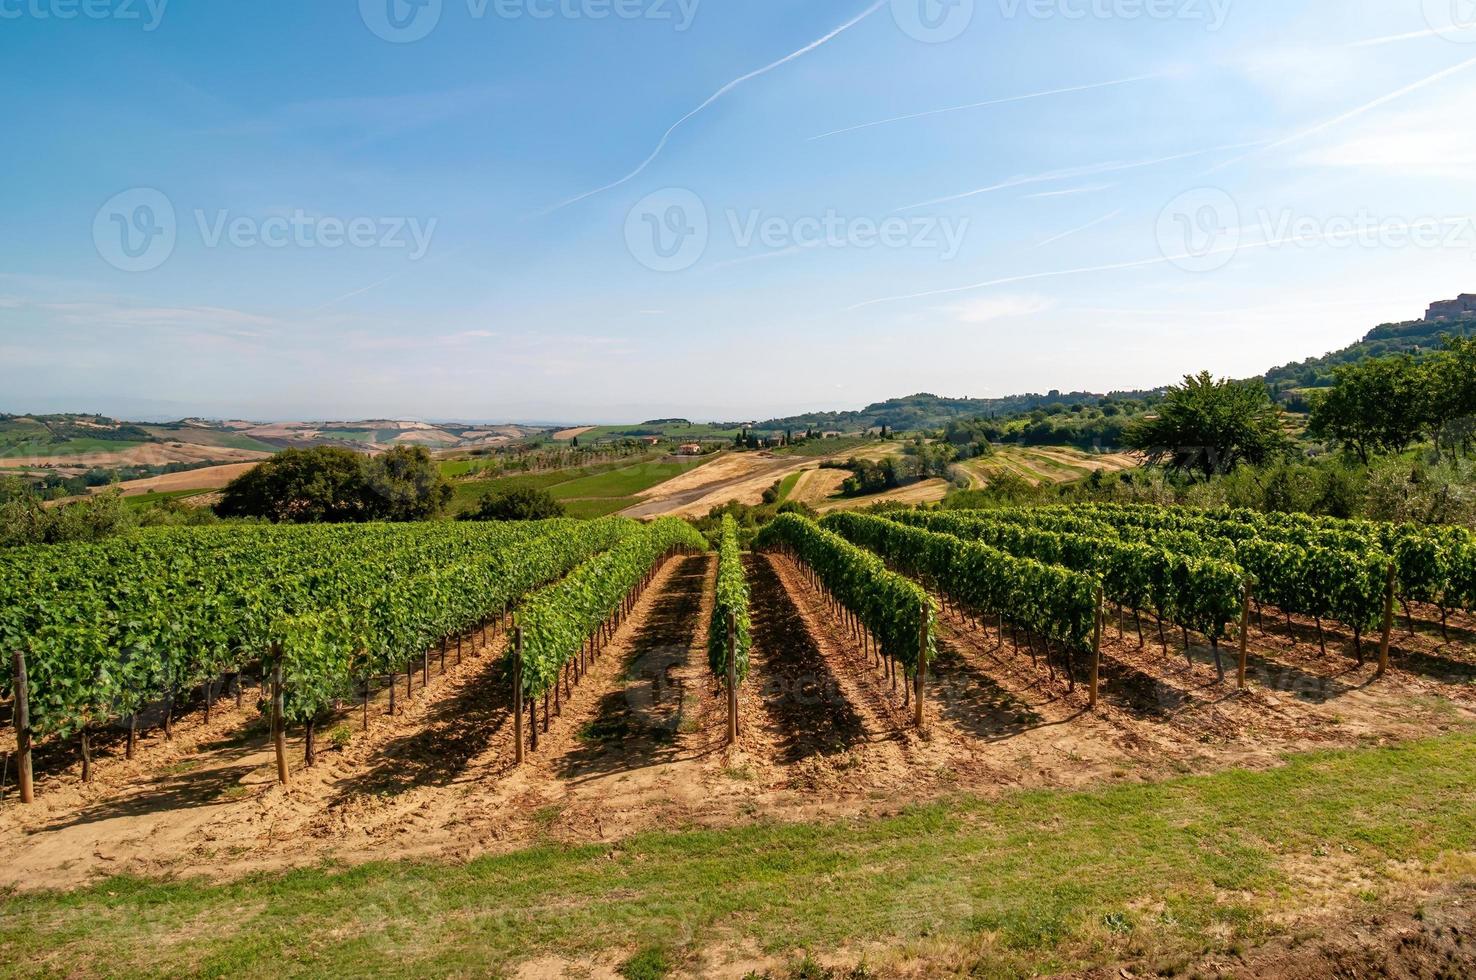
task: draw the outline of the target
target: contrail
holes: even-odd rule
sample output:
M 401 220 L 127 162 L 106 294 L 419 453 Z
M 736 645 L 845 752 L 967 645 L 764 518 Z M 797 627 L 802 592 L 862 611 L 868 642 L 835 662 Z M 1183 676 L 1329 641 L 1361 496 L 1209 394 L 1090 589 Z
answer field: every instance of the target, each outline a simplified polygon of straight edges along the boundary
M 908 114 L 872 121 L 812 136 L 808 141 L 814 141 L 882 125 L 979 108 L 1026 101 L 1064 94 L 1080 92 L 1117 86 L 1164 77 L 1166 73 L 1153 73 L 1106 81 L 1000 98 Z
M 632 171 L 619 179 L 561 202 L 542 213 L 551 213 L 588 198 L 623 185 L 644 172 L 659 156 L 676 130 L 724 96 L 743 84 L 770 72 L 817 49 L 872 15 L 889 1 L 877 0 L 872 5 L 856 17 L 818 39 L 782 58 L 730 81 L 698 106 L 675 122 L 662 136 L 651 154 Z
M 1263 145 L 1247 153 L 1223 162 L 1209 169 L 1206 173 L 1213 173 L 1258 155 L 1302 140 L 1352 119 L 1429 86 L 1476 65 L 1476 56 L 1454 66 L 1443 70 L 1335 117 L 1324 121 L 1309 128 Z
M 1039 183 L 1139 169 L 1182 160 L 1217 152 L 1240 149 L 1261 144 L 1255 142 L 1233 144 L 1196 150 L 1163 157 L 1127 163 L 1113 162 L 1069 168 L 1033 175 L 1017 177 L 970 191 L 904 206 L 895 210 L 903 211 L 960 200 L 1004 189 Z
M 1038 243 L 1034 248 L 1041 248 L 1058 242 L 1090 229 L 1113 219 L 1123 214 L 1124 210 L 1119 208 L 1079 227 L 1056 235 Z
M 1350 48 L 1359 48 L 1377 46 L 1408 40 L 1449 35 L 1450 28 L 1431 28 L 1424 30 L 1372 38 L 1348 43 L 1345 47 Z M 1452 25 L 1456 30 L 1471 30 L 1470 26 L 1464 27 Z
M 1029 199 L 1040 199 L 1070 196 L 1099 192 L 1115 188 L 1117 184 L 1110 183 L 1084 186 L 1051 191 L 1044 191 L 1026 195 L 1024 196 Z

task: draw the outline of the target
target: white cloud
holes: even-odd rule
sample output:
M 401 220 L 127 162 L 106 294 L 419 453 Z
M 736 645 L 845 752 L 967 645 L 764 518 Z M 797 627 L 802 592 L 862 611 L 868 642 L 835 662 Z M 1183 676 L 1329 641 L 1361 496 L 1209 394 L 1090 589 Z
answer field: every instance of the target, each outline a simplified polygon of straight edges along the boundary
M 1055 302 L 1047 297 L 1029 294 L 986 297 L 952 305 L 944 308 L 957 322 L 969 324 L 981 324 L 996 320 L 1036 314 L 1045 312 L 1055 307 Z
M 1459 97 L 1374 119 L 1352 131 L 1339 141 L 1304 150 L 1292 160 L 1299 166 L 1342 168 L 1392 172 L 1404 175 L 1415 173 L 1468 179 L 1476 159 L 1476 131 L 1469 123 L 1469 94 L 1462 93 Z

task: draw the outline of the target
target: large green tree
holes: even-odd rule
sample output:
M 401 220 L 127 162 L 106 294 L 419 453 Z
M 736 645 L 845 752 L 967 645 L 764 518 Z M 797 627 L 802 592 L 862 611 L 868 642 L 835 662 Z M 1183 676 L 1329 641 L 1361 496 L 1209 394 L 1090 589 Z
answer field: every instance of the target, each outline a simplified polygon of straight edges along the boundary
M 412 521 L 429 519 L 441 511 L 450 501 L 455 492 L 426 448 L 418 446 L 399 446 L 370 460 L 367 465 L 367 482 L 373 497 L 371 502 L 376 513 L 375 519 L 391 521 Z
M 1453 459 L 1460 452 L 1469 452 L 1476 437 L 1476 338 L 1446 336 L 1444 340 L 1446 348 L 1425 362 L 1427 400 L 1424 415 L 1437 448 L 1448 449 Z
M 399 447 L 373 460 L 351 450 L 335 447 L 317 447 L 309 449 L 289 449 L 265 461 L 228 485 L 216 510 L 223 516 L 264 518 L 277 522 L 302 523 L 334 523 L 419 520 L 435 515 L 451 497 L 451 487 L 441 476 L 428 452 L 421 447 Z
M 1337 442 L 1355 453 L 1364 464 L 1377 452 L 1402 452 L 1419 439 L 1429 414 L 1429 372 L 1408 355 L 1397 355 L 1334 368 L 1335 386 L 1314 401 L 1309 431 L 1316 437 Z
M 1229 472 L 1242 462 L 1260 464 L 1284 453 L 1291 443 L 1282 428 L 1281 412 L 1272 401 L 1264 384 L 1258 381 L 1217 380 L 1207 371 L 1185 377 L 1182 385 L 1169 387 L 1155 414 L 1146 416 L 1132 425 L 1125 434 L 1127 444 L 1152 462 L 1177 470 L 1198 473 L 1206 477 Z

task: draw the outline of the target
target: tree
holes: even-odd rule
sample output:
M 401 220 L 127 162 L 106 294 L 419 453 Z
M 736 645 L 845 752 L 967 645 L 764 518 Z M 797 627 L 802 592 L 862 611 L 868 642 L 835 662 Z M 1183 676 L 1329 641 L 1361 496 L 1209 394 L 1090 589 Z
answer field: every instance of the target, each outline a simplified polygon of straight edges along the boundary
M 367 495 L 364 458 L 350 450 L 336 447 L 317 447 L 310 449 L 288 449 L 265 461 L 231 482 L 224 491 L 216 512 L 225 517 L 260 517 L 276 522 L 303 523 L 338 523 L 371 520 L 365 504 Z
M 513 487 L 488 493 L 474 511 L 461 515 L 459 519 L 471 521 L 525 521 L 549 519 L 567 516 L 564 506 L 546 490 L 532 487 Z
M 418 447 L 398 447 L 372 461 L 350 450 L 336 447 L 318 447 L 310 449 L 289 449 L 256 466 L 227 486 L 216 512 L 225 517 L 253 517 L 288 523 L 337 523 L 420 520 L 433 516 L 449 501 L 452 491 L 425 449 Z
M 1365 465 L 1373 452 L 1403 452 L 1417 439 L 1429 412 L 1427 374 L 1408 354 L 1370 359 L 1357 364 L 1334 368 L 1335 387 L 1314 401 L 1309 431 L 1316 437 L 1338 442 L 1356 453 Z
M 124 503 L 121 491 L 112 490 L 71 503 L 47 507 L 39 496 L 22 490 L 5 489 L 0 495 L 0 547 L 71 542 L 97 541 L 133 530 L 137 523 L 135 513 Z
M 1262 381 L 1217 380 L 1207 371 L 1185 377 L 1183 385 L 1169 387 L 1156 413 L 1139 419 L 1125 432 L 1125 442 L 1152 463 L 1164 465 L 1173 470 L 1196 472 L 1206 477 L 1230 472 L 1241 462 L 1260 464 L 1285 452 L 1291 444 L 1282 428 L 1281 415 Z
M 449 503 L 454 491 L 427 449 L 419 446 L 398 446 L 368 462 L 367 469 L 368 486 L 373 496 L 369 503 L 375 519 L 400 522 L 430 519 Z
M 1449 449 L 1452 461 L 1459 451 L 1468 453 L 1472 441 L 1476 436 L 1476 338 L 1445 336 L 1445 349 L 1432 356 L 1425 365 L 1427 405 L 1424 415 L 1438 450 L 1443 446 Z

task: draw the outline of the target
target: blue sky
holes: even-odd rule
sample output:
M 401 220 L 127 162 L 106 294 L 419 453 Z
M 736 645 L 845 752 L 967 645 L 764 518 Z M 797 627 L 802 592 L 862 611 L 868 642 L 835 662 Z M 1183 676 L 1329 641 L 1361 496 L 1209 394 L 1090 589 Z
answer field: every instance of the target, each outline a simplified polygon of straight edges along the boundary
M 1378 322 L 1418 318 L 1429 301 L 1476 290 L 1476 31 L 1468 0 L 740 0 L 258 0 L 0 0 L 0 206 L 0 411 L 92 410 L 130 416 L 397 417 L 603 421 L 670 415 L 728 419 L 849 406 L 923 390 L 952 395 L 1153 386 L 1202 368 L 1237 376 L 1344 345 Z

